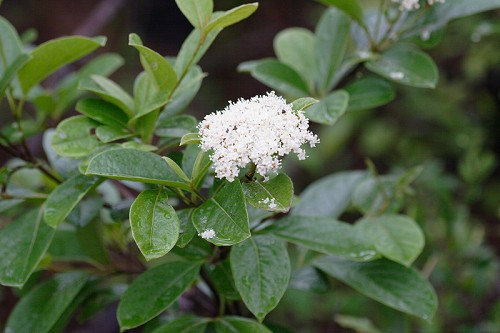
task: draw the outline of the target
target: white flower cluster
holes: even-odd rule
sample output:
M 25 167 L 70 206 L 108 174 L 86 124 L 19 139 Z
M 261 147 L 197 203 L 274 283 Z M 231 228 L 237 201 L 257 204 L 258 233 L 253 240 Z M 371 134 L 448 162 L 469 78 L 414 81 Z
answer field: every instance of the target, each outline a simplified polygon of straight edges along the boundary
M 198 234 L 201 238 L 206 239 L 206 240 L 214 238 L 216 235 L 215 231 L 212 229 L 208 229 Z
M 305 151 L 300 147 L 307 142 L 313 148 L 319 141 L 317 136 L 308 131 L 309 122 L 302 111 L 294 111 L 291 106 L 281 97 L 277 96 L 273 91 L 263 96 L 256 96 L 248 100 L 241 99 L 235 103 L 231 103 L 223 110 L 207 115 L 198 127 L 201 138 L 201 149 L 205 151 L 214 150 L 210 157 L 213 163 L 217 178 L 225 178 L 229 181 L 233 181 L 238 175 L 240 169 L 252 162 L 256 165 L 256 171 L 261 175 L 265 176 L 271 172 L 276 172 L 281 166 L 280 158 L 292 152 L 296 153 L 299 159 L 306 159 Z
M 408 11 L 415 10 L 420 8 L 420 1 L 418 0 L 392 0 L 393 3 L 395 3 L 399 4 L 399 9 L 402 11 Z M 432 6 L 433 5 L 437 3 L 443 3 L 447 0 L 427 0 L 428 5 Z

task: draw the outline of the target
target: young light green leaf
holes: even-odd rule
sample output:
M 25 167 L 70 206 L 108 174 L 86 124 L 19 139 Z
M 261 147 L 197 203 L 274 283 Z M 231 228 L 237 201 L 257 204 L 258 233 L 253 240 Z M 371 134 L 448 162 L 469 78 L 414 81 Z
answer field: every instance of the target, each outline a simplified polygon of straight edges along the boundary
M 194 144 L 199 144 L 201 143 L 201 139 L 198 133 L 189 133 L 182 136 L 179 146 Z
M 206 52 L 222 29 L 215 29 L 206 35 L 204 39 L 202 37 L 202 32 L 198 29 L 194 29 L 184 42 L 179 52 L 174 66 L 177 74 L 180 77 L 184 71 L 189 70 L 188 66 L 196 65 L 202 57 Z
M 293 216 L 289 216 L 271 226 L 269 230 L 277 236 L 295 244 L 300 245 L 319 252 L 332 255 L 350 260 L 361 261 L 369 261 L 374 259 L 377 255 L 376 251 L 369 240 L 352 225 L 329 218 L 319 217 Z
M 131 137 L 134 135 L 131 132 L 124 128 L 112 126 L 104 125 L 102 125 L 97 127 L 95 132 L 96 136 L 101 142 L 105 143 L 109 143 L 118 140 Z
M 2 245 L 0 248 L 0 284 L 13 287 L 22 287 L 26 282 L 44 255 L 54 235 L 55 230 L 51 228 L 42 221 L 43 212 L 43 208 L 32 210 L 22 215 L 0 230 L 0 242 Z
M 309 30 L 302 28 L 289 28 L 280 32 L 274 39 L 274 50 L 276 55 L 280 62 L 295 70 L 300 75 L 302 79 L 308 83 L 309 87 L 313 86 L 317 69 L 315 56 L 316 36 Z
M 195 28 L 202 29 L 206 26 L 210 19 L 212 15 L 213 11 L 213 0 L 176 0 L 177 5 L 183 14 Z
M 374 60 L 370 61 L 365 64 L 366 68 L 373 72 L 382 76 L 385 78 L 395 82 L 411 86 L 423 88 L 435 88 L 438 80 L 438 70 L 436 65 L 430 56 L 418 50 L 410 48 L 395 47 L 386 51 Z
M 264 182 L 254 181 L 242 184 L 243 186 L 243 190 L 248 202 L 253 206 L 264 210 L 280 212 L 287 212 L 290 208 L 293 195 L 293 184 L 290 178 L 285 173 L 281 173 L 272 179 Z
M 120 301 L 117 312 L 119 322 L 122 331 L 128 329 L 140 326 L 158 315 L 165 310 L 187 290 L 198 276 L 200 264 L 193 262 L 180 262 L 169 262 L 155 267 L 148 270 L 135 279 L 126 291 Z
M 359 0 L 318 0 L 318 1 L 328 5 L 336 7 L 343 11 L 355 20 L 362 25 L 364 24 L 363 19 L 363 10 Z
M 336 90 L 330 94 L 318 103 L 313 105 L 305 111 L 305 114 L 310 120 L 318 123 L 332 126 L 336 123 L 338 119 L 342 116 L 347 109 L 349 99 L 349 95 L 346 91 L 342 90 Z
M 231 182 L 227 182 L 221 190 L 195 210 L 192 216 L 192 220 L 195 227 L 200 234 L 211 231 L 216 235 L 207 235 L 207 241 L 219 246 L 227 246 L 239 243 L 251 236 L 250 232 L 248 215 L 242 187 L 238 179 Z
M 71 308 L 71 304 L 75 299 L 86 283 L 88 279 L 87 274 L 80 272 L 70 272 L 56 275 L 32 289 L 16 304 L 9 317 L 5 328 L 5 332 L 31 332 L 48 333 L 56 326 L 60 318 L 64 316 L 66 311 Z
M 203 318 L 192 315 L 184 315 L 173 320 L 155 329 L 152 333 L 180 333 L 178 332 L 187 333 L 204 333 L 207 327 L 208 319 Z
M 317 66 L 316 81 L 318 85 L 326 93 L 330 82 L 339 68 L 345 55 L 349 35 L 350 21 L 346 15 L 334 8 L 331 8 L 324 13 L 316 28 L 315 59 Z
M 52 147 L 57 154 L 65 157 L 78 158 L 82 158 L 90 154 L 93 150 L 101 145 L 95 136 L 91 135 L 89 132 L 100 124 L 98 123 L 82 115 L 83 116 L 76 116 L 66 119 L 59 124 L 51 142 Z
M 144 151 L 133 149 L 114 149 L 105 151 L 97 155 L 90 161 L 86 171 L 86 175 L 96 175 L 114 179 L 124 180 L 128 180 L 146 183 L 177 187 L 189 190 L 189 187 L 182 178 L 177 175 L 161 157 L 156 154 Z
M 22 68 L 18 74 L 19 80 L 24 94 L 27 95 L 31 88 L 40 82 L 61 67 L 78 59 L 88 54 L 97 48 L 105 45 L 106 38 L 102 37 L 89 38 L 78 36 L 73 36 L 69 37 L 64 37 L 48 41 L 38 46 L 30 53 L 31 58 Z
M 126 127 L 127 125 L 128 118 L 124 111 L 115 105 L 104 100 L 91 98 L 88 98 L 81 100 L 77 103 L 76 108 L 77 111 L 96 121 L 106 125 L 117 127 Z
M 245 19 L 251 15 L 256 11 L 258 7 L 258 3 L 249 3 L 251 4 L 246 4 L 236 7 L 224 12 L 220 15 L 212 19 L 203 30 L 206 34 L 207 33 L 215 29 L 221 29 L 239 22 Z
M 28 61 L 29 61 L 30 57 L 28 54 L 22 53 L 9 65 L 2 75 L 0 82 L 0 99 L 4 94 L 6 89 L 16 77 L 17 73 L 22 66 Z
M 291 272 L 289 256 L 284 242 L 277 240 L 273 235 L 256 235 L 233 247 L 230 254 L 230 262 L 236 287 L 240 294 L 246 306 L 257 318 L 261 322 L 268 313 L 277 306 L 287 288 Z
M 295 111 L 303 111 L 315 104 L 319 102 L 319 100 L 309 97 L 305 97 L 297 99 L 291 103 L 292 105 L 292 109 Z
M 346 86 L 345 89 L 349 94 L 349 103 L 346 111 L 354 111 L 372 109 L 387 104 L 395 98 L 395 92 L 392 84 L 387 81 L 377 77 L 369 76 L 356 80 L 352 83 Z
M 356 227 L 360 229 L 371 241 L 377 251 L 387 258 L 402 264 L 409 267 L 415 259 L 416 259 L 423 249 L 425 241 L 424 235 L 417 223 L 410 218 L 402 215 L 385 214 L 377 217 L 367 217 L 357 223 Z
M 173 207 L 167 203 L 168 196 L 165 190 L 161 188 L 149 190 L 140 193 L 130 208 L 130 222 L 133 237 L 141 252 L 148 261 L 154 259 L 162 257 L 170 251 L 175 245 L 179 236 L 180 228 L 180 222 Z
M 185 181 L 189 183 L 190 182 L 190 178 L 187 177 L 187 176 L 182 169 L 175 161 L 170 158 L 166 156 L 164 156 L 162 157 L 176 174 Z
M 420 273 L 415 270 L 384 259 L 365 263 L 359 263 L 326 256 L 315 260 L 314 265 L 326 273 L 340 280 L 365 295 L 395 309 L 421 318 L 427 321 L 431 320 L 437 308 L 437 297 L 430 283 L 423 278 Z
M 101 180 L 97 177 L 89 177 L 81 175 L 77 175 L 67 180 L 55 188 L 48 197 L 44 210 L 44 221 L 51 227 L 55 228 L 64 221 L 64 220 L 87 193 L 100 184 Z
M 350 203 L 352 193 L 360 181 L 367 175 L 361 171 L 350 171 L 335 174 L 319 179 L 308 186 L 301 194 L 301 200 L 292 211 L 292 215 L 307 216 L 319 216 L 336 218 L 341 215 Z
M 271 333 L 273 332 L 263 325 L 247 318 L 232 316 L 225 316 L 220 318 L 215 321 L 215 332 L 218 333 Z
M 146 72 L 150 76 L 151 80 L 155 83 L 158 90 L 163 91 L 170 92 L 177 83 L 177 76 L 175 71 L 168 61 L 168 60 L 156 52 L 144 46 L 143 45 L 141 40 L 137 34 L 129 34 L 129 45 L 137 49 L 140 54 L 141 63 Z

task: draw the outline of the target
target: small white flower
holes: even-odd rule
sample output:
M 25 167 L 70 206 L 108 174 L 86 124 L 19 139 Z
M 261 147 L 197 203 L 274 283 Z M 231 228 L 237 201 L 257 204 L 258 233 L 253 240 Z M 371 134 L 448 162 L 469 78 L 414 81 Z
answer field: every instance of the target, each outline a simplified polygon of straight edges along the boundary
M 390 74 L 390 78 L 394 80 L 402 80 L 404 77 L 405 76 L 403 72 L 391 72 Z
M 437 3 L 443 3 L 447 0 L 428 0 L 428 4 L 432 6 L 433 5 Z
M 415 10 L 420 8 L 419 0 L 392 0 L 393 3 L 399 4 L 399 9 L 402 11 L 408 11 Z
M 275 202 L 275 198 L 272 198 L 270 202 L 268 207 L 271 209 L 273 209 L 277 207 L 277 204 Z
M 207 240 L 210 239 L 214 238 L 216 235 L 215 231 L 212 229 L 206 229 L 206 230 L 199 234 L 198 235 L 202 238 Z
M 421 38 L 424 42 L 425 41 L 429 40 L 431 33 L 429 30 L 423 30 L 421 33 Z
M 201 142 L 200 148 L 204 151 L 213 151 L 209 157 L 213 163 L 217 178 L 225 178 L 229 181 L 233 181 L 238 175 L 240 169 L 245 167 L 252 162 L 256 165 L 256 172 L 265 177 L 269 173 L 275 173 L 281 167 L 281 158 L 291 152 L 296 153 L 301 160 L 306 158 L 305 150 L 301 146 L 307 143 L 313 148 L 319 141 L 318 137 L 308 130 L 309 122 L 302 111 L 294 111 L 291 106 L 281 97 L 277 96 L 273 91 L 263 96 L 256 96 L 248 100 L 241 99 L 235 103 L 231 103 L 223 110 L 208 115 L 198 126 Z

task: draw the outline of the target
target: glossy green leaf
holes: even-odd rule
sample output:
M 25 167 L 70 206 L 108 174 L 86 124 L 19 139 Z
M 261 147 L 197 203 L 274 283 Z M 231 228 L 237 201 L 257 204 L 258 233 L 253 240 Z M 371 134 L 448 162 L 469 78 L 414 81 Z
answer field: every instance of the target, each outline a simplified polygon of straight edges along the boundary
M 134 149 L 111 149 L 103 152 L 95 156 L 89 163 L 86 173 L 88 175 L 96 175 L 114 179 L 135 181 L 139 182 L 169 186 L 184 188 L 189 189 L 185 182 L 177 175 L 161 157 L 156 154 Z
M 0 80 L 0 98 L 3 97 L 4 93 L 11 83 L 16 77 L 17 73 L 22 66 L 28 61 L 29 61 L 30 57 L 28 54 L 23 53 L 18 56 L 7 68 L 3 74 L 2 72 L 2 76 Z
M 197 317 L 193 315 L 184 315 L 173 320 L 155 329 L 152 333 L 204 333 L 207 327 L 208 321 L 206 318 Z
M 198 276 L 200 264 L 191 262 L 169 262 L 150 269 L 135 279 L 124 294 L 119 304 L 117 312 L 120 325 L 122 331 L 128 329 L 140 326 L 158 315 L 164 311 L 188 289 Z
M 181 138 L 185 135 L 192 132 L 196 131 L 196 127 L 199 122 L 193 116 L 187 115 L 175 115 L 158 121 L 156 127 L 155 134 L 161 137 Z
M 230 258 L 231 267 L 236 287 L 240 294 L 246 306 L 257 318 L 261 322 L 267 314 L 277 306 L 287 288 L 291 272 L 290 263 L 287 250 L 284 243 L 271 235 L 256 235 L 239 244 L 234 246 L 231 251 Z
M 105 143 L 109 143 L 118 140 L 131 137 L 134 135 L 129 131 L 127 129 L 113 126 L 102 125 L 97 127 L 95 132 L 96 136 L 101 142 Z
M 143 120 L 152 113 L 158 113 L 159 109 L 163 107 L 169 100 L 169 92 L 165 90 L 159 90 L 154 82 L 146 72 L 144 72 L 138 75 L 134 83 L 134 92 L 135 114 L 129 122 L 132 126 L 138 119 L 142 117 L 139 122 Z M 158 116 L 154 115 L 152 119 L 152 125 L 154 126 Z M 140 127 L 141 123 L 136 126 Z
M 206 52 L 222 29 L 214 29 L 203 38 L 200 29 L 194 29 L 184 42 L 180 50 L 176 59 L 175 65 L 175 69 L 179 77 L 181 76 L 184 71 L 188 70 L 188 66 L 196 65 L 202 57 Z
M 179 236 L 180 228 L 180 223 L 173 207 L 167 202 L 168 196 L 164 189 L 160 188 L 157 189 L 147 190 L 141 193 L 135 200 L 130 209 L 130 222 L 133 237 L 141 252 L 147 260 L 150 260 L 161 257 L 170 251 L 175 245 Z
M 340 259 L 332 257 L 322 257 L 314 261 L 314 265 L 326 273 L 340 280 L 363 294 L 397 310 L 416 316 L 428 321 L 432 319 L 437 308 L 437 297 L 430 283 L 423 278 L 420 273 L 415 270 L 384 259 L 365 263 L 359 263 Z
M 209 32 L 215 29 L 221 29 L 239 22 L 245 19 L 251 15 L 256 11 L 258 7 L 258 3 L 251 3 L 249 4 L 245 4 L 231 9 L 222 13 L 215 18 L 210 21 L 204 29 L 205 32 Z
M 403 195 L 405 194 L 398 191 L 398 178 L 392 175 L 383 175 L 385 176 L 371 177 L 367 178 L 360 182 L 355 188 L 352 195 L 352 204 L 364 214 L 367 215 L 377 215 L 383 212 L 397 212 L 401 209 L 403 202 Z
M 5 328 L 5 332 L 29 332 L 46 333 L 51 331 L 57 323 L 61 316 L 63 316 L 84 286 L 88 279 L 87 275 L 81 272 L 71 272 L 57 275 L 35 287 L 26 294 L 15 306 L 8 320 Z
M 220 318 L 215 321 L 215 332 L 218 333 L 272 333 L 269 329 L 263 325 L 247 318 L 232 316 L 225 316 Z
M 175 71 L 168 61 L 168 60 L 156 52 L 142 45 L 142 42 L 137 34 L 129 34 L 129 45 L 137 49 L 141 56 L 140 58 L 143 67 L 157 87 L 161 91 L 166 91 L 170 92 L 177 83 L 177 76 Z
M 290 242 L 319 252 L 357 261 L 366 261 L 373 260 L 377 254 L 371 242 L 358 230 L 353 225 L 335 220 L 336 219 L 321 217 L 290 216 L 276 222 L 270 229 L 275 235 Z
M 42 258 L 50 244 L 55 231 L 42 221 L 43 209 L 41 208 L 36 210 L 32 210 L 22 215 L 0 230 L 0 242 L 2 245 L 0 248 L 0 284 L 7 286 L 18 287 L 22 287 L 34 270 Z
M 410 218 L 402 215 L 386 214 L 376 217 L 367 217 L 357 223 L 356 226 L 361 229 L 365 236 L 369 238 L 377 251 L 387 258 L 402 264 L 406 266 L 410 266 L 424 248 L 425 240 L 424 234 L 416 222 Z
M 127 125 L 128 118 L 124 111 L 115 105 L 104 100 L 91 98 L 87 98 L 79 101 L 76 106 L 76 110 L 86 116 L 96 121 L 106 125 L 117 127 L 126 127 Z
M 388 50 L 383 53 L 376 59 L 366 63 L 366 67 L 371 71 L 384 77 L 392 81 L 411 86 L 423 88 L 434 88 L 438 80 L 438 70 L 436 65 L 430 56 L 416 49 L 396 47 Z
M 87 193 L 100 183 L 100 179 L 97 177 L 89 177 L 81 175 L 77 175 L 67 180 L 55 188 L 48 197 L 44 210 L 44 221 L 49 225 L 54 228 L 61 224 L 73 209 Z
M 296 71 L 301 77 L 305 81 L 312 87 L 314 83 L 317 70 L 315 54 L 316 38 L 312 32 L 303 28 L 289 28 L 280 32 L 274 39 L 274 50 L 276 55 L 280 62 L 287 65 Z
M 194 27 L 200 29 L 206 26 L 210 19 L 213 11 L 213 0 L 176 0 L 177 5 L 183 14 L 189 21 Z
M 186 182 L 188 183 L 190 182 L 190 178 L 186 175 L 181 167 L 172 159 L 166 156 L 164 156 L 162 157 L 176 174 Z
M 301 201 L 296 205 L 292 211 L 292 215 L 307 216 L 319 216 L 336 218 L 341 215 L 350 203 L 352 193 L 360 181 L 365 177 L 365 173 L 360 171 L 352 171 L 348 172 L 337 173 L 320 179 L 309 185 L 301 194 Z
M 223 246 L 234 245 L 250 237 L 249 221 L 244 194 L 239 179 L 232 182 L 227 182 L 221 190 L 200 206 L 193 212 L 192 220 L 195 227 L 200 235 L 208 230 L 214 230 L 215 236 L 206 240 L 216 245 Z
M 314 58 L 317 65 L 316 82 L 321 89 L 326 92 L 332 79 L 339 68 L 345 55 L 349 35 L 350 21 L 346 15 L 332 7 L 324 13 L 317 26 L 316 31 L 316 38 Z
M 349 103 L 346 111 L 353 111 L 371 109 L 387 104 L 395 98 L 396 94 L 392 84 L 385 80 L 373 76 L 369 76 L 356 80 L 352 83 L 346 86 L 345 89 L 349 94 Z
M 269 211 L 286 212 L 290 209 L 292 199 L 294 194 L 292 181 L 286 174 L 281 173 L 268 181 L 260 182 L 259 180 L 241 184 L 243 185 L 243 191 L 248 201 L 252 206 Z
M 291 103 L 292 105 L 292 109 L 295 111 L 303 111 L 315 104 L 319 102 L 319 100 L 309 97 L 305 97 L 297 99 Z
M 192 239 L 187 245 L 182 248 L 177 246 L 172 249 L 171 253 L 172 253 L 180 257 L 190 261 L 198 261 L 202 262 L 208 260 L 212 254 L 213 248 L 212 250 L 211 244 L 207 242 L 201 238 L 195 235 Z
M 179 237 L 177 241 L 176 246 L 183 248 L 193 239 L 197 232 L 192 223 L 191 218 L 192 213 L 194 209 L 184 209 L 177 211 L 177 214 L 180 222 L 180 226 Z
M 76 116 L 66 119 L 59 124 L 51 142 L 52 147 L 57 154 L 65 157 L 78 158 L 82 158 L 90 154 L 93 150 L 101 145 L 101 144 L 96 137 L 90 134 L 91 130 L 97 127 L 100 124 L 84 116 Z
M 215 264 L 206 264 L 205 267 L 207 272 L 217 291 L 225 298 L 229 300 L 240 300 L 241 298 L 236 288 L 229 259 L 226 259 L 214 265 Z
M 273 59 L 266 59 L 258 62 L 250 72 L 252 76 L 260 82 L 284 94 L 297 98 L 309 95 L 307 84 L 302 79 L 298 73 L 292 68 Z
M 201 139 L 198 133 L 189 133 L 182 136 L 179 146 L 194 144 L 199 144 L 201 143 Z
M 205 78 L 207 74 L 203 73 L 199 66 L 192 66 L 189 70 L 184 78 L 176 89 L 171 99 L 166 106 L 162 112 L 160 116 L 160 121 L 163 116 L 167 117 L 178 113 L 186 109 L 189 104 L 195 97 L 199 91 L 201 87 L 203 79 Z
M 67 64 L 79 59 L 93 51 L 97 48 L 105 45 L 106 38 L 102 37 L 90 38 L 78 36 L 72 36 L 70 37 L 64 37 L 48 41 L 40 45 L 30 52 L 31 58 L 22 68 L 18 74 L 22 89 L 25 95 L 28 93 L 31 88 L 40 82 L 58 69 Z
M 349 95 L 346 91 L 342 90 L 338 90 L 333 92 L 319 102 L 313 105 L 305 111 L 305 115 L 312 121 L 322 124 L 329 125 L 334 125 L 340 117 L 344 114 L 347 109 L 349 99 Z
M 182 162 L 182 167 L 188 177 L 190 177 L 194 186 L 198 188 L 201 186 L 205 177 L 208 172 L 212 162 L 210 161 L 208 153 L 203 151 L 196 145 L 188 145 L 184 151 Z
M 359 0 L 318 0 L 318 1 L 328 5 L 336 7 L 343 11 L 355 20 L 361 24 L 363 24 L 363 10 Z

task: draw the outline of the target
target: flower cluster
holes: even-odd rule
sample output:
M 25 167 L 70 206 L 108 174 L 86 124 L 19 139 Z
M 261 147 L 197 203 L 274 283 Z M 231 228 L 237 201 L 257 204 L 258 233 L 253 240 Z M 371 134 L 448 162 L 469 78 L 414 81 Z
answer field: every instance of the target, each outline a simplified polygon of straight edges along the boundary
M 418 0 L 392 0 L 393 3 L 395 3 L 399 4 L 399 9 L 402 11 L 408 11 L 415 10 L 420 8 L 420 1 Z M 427 0 L 428 5 L 432 6 L 433 5 L 437 3 L 443 3 L 447 0 Z
M 235 103 L 231 103 L 223 110 L 207 115 L 198 127 L 201 138 L 201 150 L 214 152 L 209 156 L 213 163 L 216 175 L 220 179 L 225 178 L 229 181 L 233 181 L 238 175 L 239 171 L 250 163 L 254 163 L 259 174 L 264 176 L 279 169 L 281 165 L 280 158 L 292 152 L 296 153 L 299 159 L 305 159 L 306 155 L 302 145 L 308 143 L 313 147 L 319 142 L 317 136 L 308 131 L 308 120 L 302 111 L 294 111 L 291 106 L 281 97 L 277 96 L 273 91 L 263 96 L 256 96 L 248 100 L 241 99 Z

